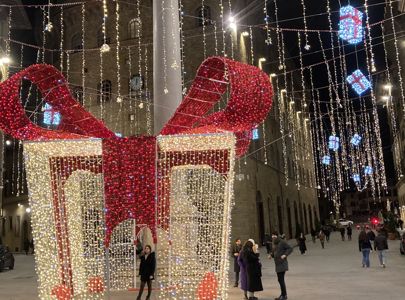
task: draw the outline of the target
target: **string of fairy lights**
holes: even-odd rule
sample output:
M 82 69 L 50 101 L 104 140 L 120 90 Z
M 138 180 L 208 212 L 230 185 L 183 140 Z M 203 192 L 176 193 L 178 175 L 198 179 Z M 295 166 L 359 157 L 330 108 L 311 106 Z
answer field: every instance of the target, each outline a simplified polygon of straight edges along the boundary
M 279 25 L 286 22 L 279 17 L 279 1 L 262 1 L 264 24 L 240 24 L 233 14 L 231 1 L 219 1 L 219 17 L 208 14 L 206 1 L 201 0 L 201 11 L 197 18 L 201 18 L 201 31 L 188 36 L 191 31 L 184 20 L 190 16 L 185 12 L 188 7 L 184 1 L 180 1 L 181 49 L 181 62 L 169 61 L 166 51 L 163 58 L 165 69 L 182 67 L 183 87 L 187 91 L 188 78 L 192 75 L 186 73 L 184 66 L 192 55 L 188 49 L 197 36 L 201 36 L 203 58 L 219 53 L 239 58 L 238 39 L 234 39 L 235 33 L 246 37 L 246 52 L 250 54 L 247 63 L 259 65 L 265 70 L 276 62 L 277 68 L 274 81 L 277 93 L 274 99 L 277 103 L 283 162 L 280 171 L 285 174 L 285 183 L 293 177 L 298 188 L 304 183 L 305 176 L 298 170 L 310 167 L 303 164 L 305 157 L 299 146 L 300 134 L 307 134 L 314 144 L 314 166 L 317 174 L 308 186 L 333 191 L 332 199 L 338 203 L 339 192 L 348 188 L 354 183 L 359 190 L 370 187 L 377 198 L 387 186 L 384 163 L 382 139 L 379 132 L 380 122 L 378 115 L 379 100 L 374 88 L 367 88 L 371 97 L 359 96 L 360 110 L 369 112 L 367 108 L 371 103 L 371 113 L 357 113 L 349 96 L 352 84 L 345 80 L 354 74 L 369 82 L 381 75 L 375 60 L 375 47 L 383 46 L 387 92 L 391 93 L 394 78 L 398 79 L 398 101 L 405 105 L 404 89 L 401 68 L 399 39 L 400 33 L 395 27 L 394 0 L 387 1 L 387 19 L 374 24 L 370 22 L 369 10 L 380 3 L 369 4 L 366 0 L 363 6 L 351 7 L 352 11 L 359 11 L 364 17 L 353 16 L 347 11 L 335 11 L 331 9 L 330 1 L 326 1 L 325 12 L 315 15 L 328 17 L 328 29 L 310 29 L 308 19 L 314 16 L 307 13 L 309 1 L 301 0 L 303 28 L 283 28 Z M 119 103 L 119 110 L 114 114 L 108 114 L 107 123 L 113 124 L 114 129 L 125 135 L 152 133 L 152 106 L 149 89 L 151 61 L 148 56 L 151 52 L 152 44 L 141 40 L 146 29 L 142 25 L 142 9 L 151 9 L 138 0 L 133 4 L 118 0 L 111 7 L 106 0 L 59 4 L 50 2 L 37 7 L 42 11 L 43 23 L 42 44 L 38 49 L 39 61 L 46 62 L 46 51 L 59 52 L 59 65 L 69 79 L 80 74 L 82 83 L 72 81 L 72 85 L 82 89 L 81 99 L 84 105 L 90 109 L 98 95 L 107 93 Z M 319 93 L 325 87 L 315 87 L 313 71 L 317 64 L 305 65 L 306 58 L 322 52 L 322 61 L 318 64 L 324 64 L 330 84 L 327 87 L 329 99 L 326 127 L 324 116 L 325 106 Z M 81 7 L 81 49 L 74 49 L 68 46 L 66 26 L 64 21 L 68 13 L 64 8 L 76 6 Z M 101 22 L 102 44 L 97 48 L 88 48 L 90 32 L 86 22 L 86 6 L 99 5 L 102 17 Z M 334 13 L 349 14 L 344 20 L 358 21 L 365 30 L 360 43 L 353 43 L 341 36 L 346 25 L 337 30 L 338 26 L 331 21 Z M 137 40 L 135 44 L 122 43 L 120 26 L 125 20 L 122 16 L 122 10 L 134 7 L 139 24 L 135 29 Z M 299 47 L 298 54 L 299 68 L 291 67 L 288 62 L 296 58 L 288 55 L 285 39 L 291 32 L 295 32 Z M 138 121 L 125 123 L 120 121 L 126 104 L 138 111 L 144 111 L 145 126 L 140 126 Z M 138 90 L 133 93 L 123 85 L 124 71 L 131 80 L 135 66 L 145 92 Z M 265 124 L 260 127 L 264 164 L 268 164 L 269 147 L 274 141 Z M 357 63 L 367 66 L 360 73 L 355 73 L 348 64 L 346 57 L 361 52 L 366 53 L 366 60 Z M 277 53 L 275 61 L 265 60 L 255 46 L 260 37 L 267 46 L 274 47 Z M 106 86 L 106 76 L 110 74 L 108 59 L 113 51 L 116 65 L 112 72 L 117 76 L 114 82 L 116 93 Z M 396 110 L 392 102 L 386 101 L 397 152 L 399 144 L 395 119 Z M 23 168 L 18 165 L 12 170 L 17 183 L 12 188 L 17 195 L 24 191 L 21 183 Z M 46 35 L 57 28 L 60 33 L 59 49 L 46 48 L 49 39 Z M 12 39 L 11 30 L 6 40 L 6 56 L 11 57 L 10 44 L 21 44 L 21 58 L 25 49 L 32 46 Z M 93 51 L 99 51 L 99 69 L 89 73 L 87 61 Z M 394 45 L 394 67 L 388 67 L 387 43 Z M 105 101 L 97 101 L 98 118 L 104 119 L 106 112 Z M 42 114 L 42 101 L 38 101 L 33 115 L 35 119 Z M 380 26 L 383 32 L 380 36 L 373 36 L 371 30 Z M 395 155 L 397 176 L 401 176 L 399 157 Z M 359 147 L 351 142 L 354 137 L 360 137 L 363 145 Z M 6 5 L 9 9 L 9 26 L 11 27 L 13 5 Z M 171 38 L 176 32 L 163 32 L 163 39 Z M 80 63 L 81 72 L 76 69 L 78 52 L 81 56 Z M 115 44 L 108 39 L 110 33 L 115 33 Z M 96 76 L 98 88 L 90 87 Z M 53 19 L 57 9 L 60 23 Z M 331 36 L 326 43 L 323 34 Z M 127 57 L 126 65 L 122 64 L 123 57 Z M 109 18 L 113 10 L 116 18 Z M 37 93 L 30 88 L 29 95 Z M 336 145 L 329 148 L 331 140 Z M 137 119 L 143 113 L 135 113 Z M 390 34 L 384 32 L 389 26 Z M 392 100 L 393 95 L 384 95 Z M 291 148 L 292 154 L 286 153 Z M 297 82 L 301 82 L 299 89 Z M 293 157 L 289 163 L 289 156 Z

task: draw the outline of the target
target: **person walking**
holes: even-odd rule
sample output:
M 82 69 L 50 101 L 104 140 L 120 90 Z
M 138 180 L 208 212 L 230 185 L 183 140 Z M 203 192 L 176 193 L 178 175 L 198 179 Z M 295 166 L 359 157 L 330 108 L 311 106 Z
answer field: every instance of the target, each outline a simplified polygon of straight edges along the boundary
M 302 233 L 301 233 L 299 238 L 297 239 L 299 248 L 301 253 L 301 255 L 305 255 L 305 254 L 307 250 L 306 243 L 306 239 L 304 234 Z
M 245 299 L 253 300 L 258 299 L 254 293 L 259 291 L 263 291 L 263 288 L 261 278 L 262 275 L 261 270 L 261 265 L 258 253 L 255 253 L 254 247 L 255 247 L 253 243 L 249 240 L 245 244 L 241 252 L 239 261 L 241 261 L 245 269 L 246 273 L 246 282 L 245 291 L 247 291 L 247 296 L 245 293 Z M 241 287 L 242 289 L 242 283 Z
M 346 228 L 342 227 L 341 226 L 340 231 L 342 241 L 345 241 L 345 229 Z
M 272 236 L 273 242 L 273 248 L 272 257 L 274 258 L 275 266 L 276 271 L 278 280 L 280 286 L 281 294 L 279 297 L 275 298 L 275 300 L 283 300 L 287 299 L 287 293 L 285 281 L 285 274 L 288 270 L 288 264 L 287 257 L 291 254 L 293 250 L 291 246 L 287 242 L 283 240 L 278 236 L 278 232 L 273 232 Z
M 316 232 L 315 229 L 311 228 L 311 233 L 312 241 L 315 245 L 316 236 Z
M 400 217 L 398 220 L 398 225 L 401 230 L 403 230 L 403 226 L 404 222 Z
M 24 250 L 26 255 L 28 255 L 29 250 L 30 246 L 30 241 L 27 237 L 24 241 Z
M 352 227 L 349 225 L 346 229 L 348 240 L 351 241 L 352 239 Z
M 377 236 L 374 241 L 374 250 L 377 251 L 378 256 L 380 264 L 381 267 L 385 268 L 386 266 L 386 252 L 388 249 L 388 244 L 386 236 L 382 233 L 384 232 L 379 231 Z
M 318 236 L 322 247 L 322 249 L 324 249 L 325 237 L 325 235 L 323 231 L 321 229 Z
M 149 300 L 151 296 L 152 288 L 152 280 L 154 280 L 154 275 L 156 267 L 156 261 L 155 254 L 152 250 L 150 245 L 146 245 L 140 257 L 141 263 L 140 261 L 139 273 L 141 281 L 140 289 L 136 300 L 140 300 L 142 296 L 145 285 L 146 283 L 148 288 L 148 293 L 146 299 L 147 300 Z
M 235 242 L 232 247 L 231 254 L 233 258 L 234 262 L 235 281 L 234 286 L 234 287 L 238 287 L 239 282 L 240 268 L 239 264 L 238 263 L 238 259 L 240 252 L 242 249 L 241 241 L 238 237 L 235 241 Z
M 330 238 L 330 229 L 327 227 L 325 227 L 324 230 L 323 229 L 326 239 L 326 241 L 329 242 Z
M 362 230 L 359 235 L 358 239 L 359 245 L 359 251 L 362 252 L 362 267 L 370 268 L 370 264 L 369 255 L 372 250 L 370 241 L 367 235 L 366 231 Z

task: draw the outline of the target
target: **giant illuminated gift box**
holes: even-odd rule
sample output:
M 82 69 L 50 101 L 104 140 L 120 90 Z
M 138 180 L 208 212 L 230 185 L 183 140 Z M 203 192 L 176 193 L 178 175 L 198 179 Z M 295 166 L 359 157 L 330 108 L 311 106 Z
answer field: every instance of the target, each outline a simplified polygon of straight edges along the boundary
M 215 57 L 207 59 L 200 67 L 195 80 L 176 112 L 157 137 L 146 136 L 119 138 L 78 104 L 71 96 L 64 78 L 55 68 L 45 65 L 32 66 L 16 74 L 0 86 L 0 127 L 13 137 L 24 140 L 24 150 L 32 218 L 33 235 L 36 252 L 35 257 L 40 299 L 95 299 L 104 297 L 106 291 L 122 291 L 135 287 L 137 271 L 135 248 L 136 238 L 143 230 L 151 233 L 158 260 L 157 279 L 160 299 L 227 299 L 228 257 L 233 180 L 233 168 L 235 157 L 243 155 L 249 146 L 252 131 L 266 116 L 270 108 L 272 91 L 268 76 L 255 67 L 242 64 L 225 58 Z M 49 103 L 62 117 L 58 130 L 48 130 L 34 125 L 26 116 L 19 98 L 19 87 L 22 79 L 31 80 L 42 93 L 44 102 Z M 227 105 L 223 110 L 211 112 L 226 91 L 230 92 Z

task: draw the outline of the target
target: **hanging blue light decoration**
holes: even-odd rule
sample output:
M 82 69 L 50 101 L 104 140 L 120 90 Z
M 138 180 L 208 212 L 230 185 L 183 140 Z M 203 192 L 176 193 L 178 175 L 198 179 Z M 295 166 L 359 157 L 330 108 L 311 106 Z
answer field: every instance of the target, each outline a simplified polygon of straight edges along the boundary
M 352 176 L 354 182 L 356 183 L 360 183 L 361 181 L 360 174 L 353 174 L 353 178 Z
M 348 5 L 348 6 L 341 7 L 340 11 L 339 32 L 339 37 L 351 44 L 356 44 L 362 41 L 364 37 L 363 18 L 364 14 L 352 6 Z
M 337 151 L 339 149 L 340 143 L 340 138 L 334 135 L 331 135 L 329 138 L 329 142 L 328 147 L 330 150 Z
M 370 166 L 366 166 L 364 170 L 364 174 L 367 175 L 372 175 L 373 173 L 373 168 Z
M 358 146 L 360 143 L 362 139 L 362 137 L 358 134 L 354 134 L 352 138 L 351 139 L 350 143 L 354 146 Z
M 252 131 L 252 140 L 258 140 L 259 138 L 259 130 L 258 128 L 254 128 Z
M 53 109 L 52 106 L 47 103 L 46 103 L 43 109 L 44 113 L 43 119 L 43 123 L 46 125 L 59 125 L 61 121 L 61 114 Z
M 363 94 L 366 91 L 370 88 L 371 88 L 371 84 L 370 82 L 362 72 L 358 69 L 346 78 L 346 80 L 352 87 L 356 92 L 359 95 Z
M 331 157 L 327 155 L 326 155 L 322 157 L 322 164 L 326 165 L 330 165 L 331 159 Z

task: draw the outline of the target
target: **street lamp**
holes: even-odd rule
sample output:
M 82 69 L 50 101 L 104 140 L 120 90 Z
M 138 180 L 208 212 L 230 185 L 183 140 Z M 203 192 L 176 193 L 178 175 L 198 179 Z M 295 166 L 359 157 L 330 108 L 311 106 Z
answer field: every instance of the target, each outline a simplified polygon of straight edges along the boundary
M 229 24 L 229 28 L 236 32 L 237 30 L 237 26 L 235 18 L 232 16 L 230 16 L 228 20 Z
M 249 32 L 245 31 L 240 34 L 244 37 L 248 37 L 249 36 Z

